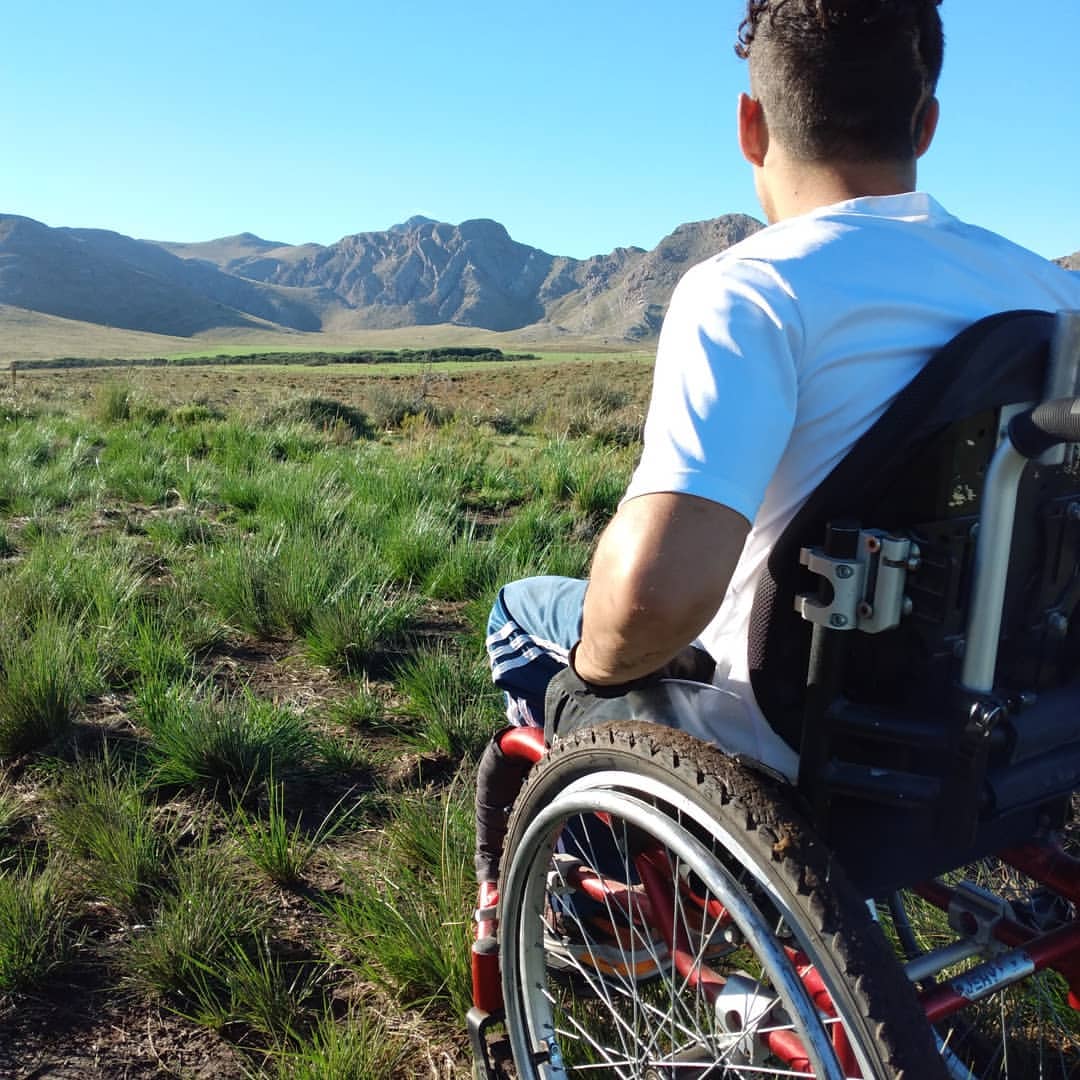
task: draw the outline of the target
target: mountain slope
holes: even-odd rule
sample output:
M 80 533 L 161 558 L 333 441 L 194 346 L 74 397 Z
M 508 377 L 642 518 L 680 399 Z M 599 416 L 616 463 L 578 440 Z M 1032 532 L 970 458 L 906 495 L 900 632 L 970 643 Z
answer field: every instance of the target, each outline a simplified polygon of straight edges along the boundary
M 238 278 L 206 263 L 178 258 L 157 245 L 101 230 L 50 228 L 28 218 L 0 214 L 0 302 L 66 318 L 154 333 L 186 336 L 214 327 L 241 327 L 270 322 L 294 329 L 317 330 L 321 324 L 312 296 L 285 292 Z
M 377 329 L 446 324 L 503 331 L 534 327 L 539 334 L 637 339 L 655 333 L 676 280 L 690 264 L 731 244 L 761 226 L 751 218 L 736 215 L 679 227 L 652 252 L 627 247 L 585 260 L 556 256 L 513 240 L 501 223 L 481 218 L 455 226 L 418 216 L 384 231 L 354 234 L 332 245 L 284 245 L 246 233 L 201 243 L 156 243 L 101 230 L 52 228 L 23 217 L 0 215 L 0 303 L 74 320 L 184 337 L 207 330 L 267 325 L 302 331 Z

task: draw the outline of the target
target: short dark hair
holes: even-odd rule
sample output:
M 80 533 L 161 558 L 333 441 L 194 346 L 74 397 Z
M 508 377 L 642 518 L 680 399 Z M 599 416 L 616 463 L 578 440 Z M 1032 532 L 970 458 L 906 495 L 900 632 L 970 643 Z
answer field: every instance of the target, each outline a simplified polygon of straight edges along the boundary
M 761 104 L 770 130 L 790 152 L 805 160 L 850 160 L 873 161 L 908 160 L 913 156 L 917 116 L 933 96 L 942 65 L 944 40 L 937 0 L 748 0 L 747 14 L 740 27 L 736 53 L 750 62 L 751 91 Z

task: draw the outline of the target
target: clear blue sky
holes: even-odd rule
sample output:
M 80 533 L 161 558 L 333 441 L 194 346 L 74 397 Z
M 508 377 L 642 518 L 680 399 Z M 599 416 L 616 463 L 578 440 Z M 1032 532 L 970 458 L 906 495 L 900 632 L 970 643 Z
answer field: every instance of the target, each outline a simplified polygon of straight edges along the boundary
M 308 6 L 296 0 L 188 0 L 184 4 L 37 0 L 4 5 L 0 77 L 0 212 L 24 214 L 52 225 L 95 226 L 153 239 L 202 240 L 246 230 L 281 242 L 331 242 L 349 233 L 384 228 L 417 212 L 449 222 L 488 216 L 503 222 L 515 238 L 554 253 L 582 257 L 630 244 L 650 247 L 679 223 L 736 211 L 758 214 L 749 174 L 733 142 L 735 101 L 747 75 L 731 48 L 743 0 L 687 0 L 667 4 L 582 0 L 524 4 L 490 0 L 328 0 Z M 1051 257 L 1080 250 L 1080 1 L 945 0 L 942 9 L 948 37 L 939 138 L 922 165 L 921 184 L 960 217 L 986 224 Z

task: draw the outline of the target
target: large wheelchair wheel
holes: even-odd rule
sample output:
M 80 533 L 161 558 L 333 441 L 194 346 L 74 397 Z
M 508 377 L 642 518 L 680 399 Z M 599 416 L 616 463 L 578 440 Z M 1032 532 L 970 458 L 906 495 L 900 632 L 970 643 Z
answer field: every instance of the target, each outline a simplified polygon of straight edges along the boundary
M 628 723 L 587 729 L 557 743 L 534 769 L 511 814 L 503 858 L 500 897 L 501 962 L 507 1028 L 520 1080 L 574 1076 L 662 1080 L 799 1075 L 925 1080 L 946 1075 L 923 1013 L 881 929 L 788 801 L 783 787 L 680 732 L 650 724 Z

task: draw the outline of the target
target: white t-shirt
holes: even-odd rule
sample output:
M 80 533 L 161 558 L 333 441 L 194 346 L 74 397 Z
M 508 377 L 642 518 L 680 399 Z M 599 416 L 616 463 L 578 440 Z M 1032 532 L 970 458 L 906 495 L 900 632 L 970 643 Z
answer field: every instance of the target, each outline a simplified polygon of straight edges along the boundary
M 753 523 L 722 606 L 698 640 L 717 661 L 716 685 L 743 703 L 746 723 L 759 732 L 764 761 L 793 776 L 795 755 L 765 726 L 748 681 L 747 636 L 755 582 L 769 551 L 803 502 L 938 348 L 980 317 L 1008 309 L 1080 310 L 1080 277 L 990 232 L 958 221 L 925 193 L 853 199 L 774 224 L 691 269 L 678 284 L 661 331 L 642 457 L 624 498 L 655 492 L 684 492 L 725 504 Z

